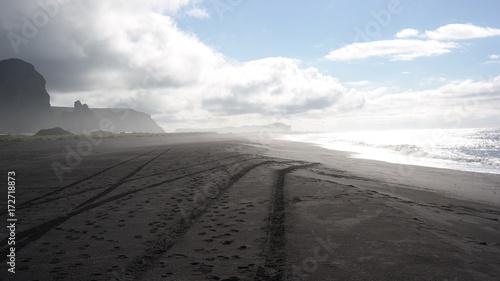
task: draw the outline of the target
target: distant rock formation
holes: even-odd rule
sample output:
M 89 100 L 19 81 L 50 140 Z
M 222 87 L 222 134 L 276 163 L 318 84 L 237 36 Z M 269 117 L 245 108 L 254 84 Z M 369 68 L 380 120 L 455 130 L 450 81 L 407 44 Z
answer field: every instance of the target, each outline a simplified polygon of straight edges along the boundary
M 148 133 L 164 133 L 164 130 L 152 119 L 150 115 L 127 108 L 88 108 L 85 103 L 80 107 L 77 103 L 82 104 L 77 101 L 74 108 L 64 107 L 52 107 L 53 116 L 60 116 L 64 118 L 57 118 L 61 127 L 64 128 L 72 128 L 71 131 L 80 134 L 83 132 L 88 133 L 101 130 L 117 133 L 125 132 Z M 75 120 L 86 120 L 86 124 L 84 128 L 71 124 L 76 116 L 80 116 Z
M 112 133 L 129 132 L 163 133 L 165 132 L 151 117 L 150 115 L 142 112 L 136 111 L 132 109 L 128 108 L 92 108 L 92 110 L 98 120 L 100 120 L 100 123 L 104 122 L 104 123 L 108 122 L 111 124 L 105 129 L 114 132 Z
M 50 121 L 51 106 L 50 105 L 50 97 L 45 88 L 46 82 L 42 75 L 35 70 L 34 66 L 20 59 L 7 59 L 0 62 L 0 130 L 5 133 L 12 132 L 35 132 L 42 127 L 44 123 Z
M 0 134 L 34 133 L 42 129 L 58 127 L 76 134 L 88 133 L 99 130 L 111 131 L 115 133 L 124 132 L 153 133 L 164 133 L 163 129 L 147 114 L 130 109 L 92 109 L 86 104 L 76 100 L 73 108 L 61 107 L 51 107 L 49 95 L 45 88 L 46 82 L 42 75 L 35 70 L 34 66 L 20 59 L 8 59 L 0 61 Z
M 291 132 L 291 126 L 281 123 L 274 123 L 269 125 L 259 126 L 253 126 L 231 127 L 232 126 L 227 127 L 208 129 L 176 129 L 176 132 L 206 132 L 229 133 L 238 133 L 261 132 Z
M 73 134 L 59 127 L 54 127 L 56 128 L 47 129 L 43 129 L 39 131 L 34 135 L 36 136 L 45 136 L 64 135 L 73 135 Z
M 59 116 L 63 118 L 55 118 L 56 122 L 59 126 L 78 134 L 81 134 L 82 132 L 95 130 L 99 129 L 99 127 L 97 119 L 93 112 L 90 109 L 87 104 L 82 104 L 79 100 L 74 103 L 74 108 L 71 110 L 65 111 Z M 53 110 L 54 116 L 57 116 L 55 111 Z

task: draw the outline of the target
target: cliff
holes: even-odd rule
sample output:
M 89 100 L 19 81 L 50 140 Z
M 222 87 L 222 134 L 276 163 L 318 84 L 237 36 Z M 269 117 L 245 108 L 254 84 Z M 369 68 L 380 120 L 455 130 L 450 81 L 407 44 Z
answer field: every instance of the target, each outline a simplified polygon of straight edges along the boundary
M 50 96 L 45 87 L 46 82 L 43 76 L 35 70 L 34 66 L 20 59 L 9 59 L 0 61 L 0 134 L 9 133 L 13 134 L 22 133 L 35 133 L 40 130 L 56 127 L 60 127 L 75 134 L 87 133 L 102 129 L 100 124 L 105 124 L 107 128 L 116 133 L 125 132 L 164 133 L 163 129 L 147 114 L 130 109 L 103 108 L 93 109 L 77 100 L 72 107 L 50 107 Z
M 12 132 L 35 132 L 45 123 L 50 121 L 51 116 L 50 97 L 45 88 L 46 82 L 42 75 L 35 70 L 34 66 L 20 59 L 7 59 L 0 62 L 0 130 L 5 133 Z
M 70 131 L 75 134 L 79 134 L 83 131 L 90 132 L 98 130 L 110 131 L 114 133 L 127 132 L 156 133 L 164 133 L 164 130 L 152 119 L 150 115 L 127 108 L 89 108 L 89 113 L 85 114 L 89 118 L 86 126 L 76 126 L 72 124 L 73 120 L 66 117 L 71 116 L 72 117 L 77 108 L 63 107 L 52 107 L 52 109 L 54 116 L 59 116 L 64 118 L 58 118 L 59 122 L 57 126 Z

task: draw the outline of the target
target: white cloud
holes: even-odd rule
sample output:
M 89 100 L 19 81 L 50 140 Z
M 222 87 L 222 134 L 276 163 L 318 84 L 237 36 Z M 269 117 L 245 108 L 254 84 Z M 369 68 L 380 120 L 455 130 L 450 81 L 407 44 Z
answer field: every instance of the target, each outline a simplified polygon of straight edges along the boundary
M 370 81 L 364 80 L 362 81 L 345 82 L 343 84 L 347 86 L 357 87 L 362 86 L 366 86 L 370 84 Z
M 352 128 L 352 121 L 366 127 L 379 121 L 389 123 L 393 121 L 406 125 L 406 118 L 421 118 L 431 122 L 430 116 L 439 116 L 450 102 L 458 103 L 477 92 L 478 86 L 499 90 L 500 78 L 480 82 L 466 81 L 451 83 L 436 90 L 424 92 L 406 91 L 389 87 L 348 90 L 334 77 L 320 73 L 317 68 L 303 68 L 298 60 L 276 57 L 246 62 L 235 62 L 200 41 L 195 35 L 180 30 L 172 15 L 198 2 L 186 0 L 159 1 L 153 0 L 133 0 L 117 5 L 107 1 L 83 1 L 79 4 L 68 4 L 26 44 L 21 45 L 18 57 L 32 63 L 46 78 L 53 105 L 71 106 L 76 99 L 95 107 L 126 106 L 149 113 L 168 131 L 188 125 L 196 127 L 204 126 L 239 125 L 250 122 L 263 124 L 284 115 L 293 120 L 302 120 L 303 129 L 321 129 L 313 125 L 326 121 Z M 353 60 L 376 56 L 388 57 L 393 60 L 405 60 L 447 53 L 461 45 L 455 43 L 430 40 L 388 40 L 353 44 L 331 52 L 327 57 L 333 60 Z M 0 1 L 0 16 L 11 14 L 30 16 L 38 9 L 36 1 Z M 497 117 L 498 100 L 487 91 L 481 91 L 479 104 L 481 115 Z M 0 40 L 0 52 L 5 56 L 15 56 L 7 40 Z M 19 22 L 3 25 L 0 32 L 11 31 L 20 32 Z M 370 86 L 368 81 L 354 81 L 347 86 Z M 28 9 L 22 5 L 34 4 Z M 8 5 L 20 6 L 15 9 Z M 423 111 L 430 115 L 420 115 Z
M 487 27 L 482 27 L 476 26 L 472 24 L 448 24 L 450 25 L 443 26 L 433 31 L 425 31 L 422 36 L 422 37 L 434 40 L 461 40 L 481 38 L 496 36 L 500 36 L 500 29 L 493 28 Z
M 409 126 L 413 124 L 420 124 L 425 127 L 453 127 L 484 126 L 487 121 L 489 126 L 495 125 L 493 120 L 498 116 L 497 110 L 500 106 L 500 99 L 497 94 L 500 90 L 500 76 L 491 78 L 480 80 L 461 80 L 453 81 L 434 89 L 421 91 L 409 90 L 404 91 L 395 89 L 390 90 L 382 89 L 376 89 L 372 92 L 380 92 L 384 94 L 375 94 L 365 93 L 366 98 L 363 109 L 355 112 L 360 114 L 355 122 L 361 123 L 382 125 L 387 124 L 389 128 Z M 335 118 L 342 119 L 349 115 L 337 114 Z
M 194 8 L 188 11 L 187 10 L 187 15 L 200 19 L 205 19 L 210 17 L 210 16 L 206 10 L 198 8 Z
M 301 127 L 295 127 L 296 129 L 311 130 L 326 130 L 333 128 L 340 130 L 379 129 L 412 128 L 450 128 L 488 126 L 498 126 L 498 108 L 500 108 L 500 99 L 497 94 L 500 90 L 500 75 L 489 79 L 473 80 L 464 80 L 450 81 L 443 85 L 427 90 L 419 90 L 403 89 L 392 87 L 382 87 L 364 90 L 351 90 L 345 93 L 338 101 L 329 108 L 317 113 L 312 112 L 302 116 L 300 121 Z M 312 124 L 324 124 L 324 126 L 313 127 Z
M 483 63 L 481 64 L 496 64 L 500 63 L 500 55 L 494 55 L 496 54 L 492 55 L 488 56 L 488 57 L 490 60 Z
M 422 38 L 441 41 L 458 40 L 463 40 L 489 37 L 496 36 L 500 36 L 500 29 L 487 27 L 481 27 L 471 24 L 450 24 L 438 28 L 438 29 L 430 31 L 425 31 L 422 33 L 415 29 L 404 29 L 399 32 L 394 36 L 397 38 Z
M 394 36 L 397 38 L 405 38 L 418 37 L 420 33 L 418 30 L 414 29 L 405 29 L 399 32 Z
M 461 40 L 490 37 L 500 35 L 500 29 L 476 26 L 472 24 L 449 24 L 432 31 L 421 32 L 415 29 L 404 29 L 395 34 L 395 40 L 385 40 L 351 44 L 339 49 L 334 50 L 329 53 L 326 58 L 333 61 L 349 61 L 371 57 L 387 57 L 393 60 L 411 60 L 420 57 L 440 55 L 448 53 L 462 45 L 455 42 L 449 42 L 452 40 Z
M 437 84 L 442 85 L 447 82 L 448 82 L 448 79 L 444 77 L 426 77 L 428 78 L 424 78 L 420 84 L 420 86 L 427 87 L 430 85 L 435 85 Z
M 263 120 L 268 120 L 270 116 L 285 114 L 295 115 L 326 108 L 335 103 L 345 90 L 337 78 L 322 74 L 315 68 L 302 68 L 299 61 L 280 57 L 269 58 L 242 63 L 229 60 L 199 40 L 195 35 L 180 30 L 171 14 L 181 13 L 180 8 L 188 7 L 198 1 L 167 1 L 159 6 L 156 1 L 134 0 L 115 6 L 109 1 L 84 2 L 84 6 L 61 6 L 60 14 L 51 21 L 35 39 L 20 47 L 19 57 L 33 63 L 46 78 L 53 105 L 70 106 L 78 99 L 92 107 L 126 106 L 149 113 L 168 130 L 192 122 L 201 122 L 209 118 L 220 125 L 238 125 L 237 121 L 245 124 L 243 116 L 259 116 Z M 2 53 L 12 52 L 11 46 L 0 42 Z
M 475 81 L 471 79 L 451 81 L 451 82 L 437 89 L 437 91 L 446 95 L 451 95 L 455 97 L 464 97 L 474 95 L 480 96 L 481 95 L 491 95 L 500 92 L 500 76 L 495 77 L 478 81 Z
M 371 57 L 388 57 L 392 60 L 412 60 L 419 57 L 428 56 L 440 55 L 451 52 L 451 50 L 459 47 L 459 44 L 451 42 L 442 42 L 431 40 L 420 40 L 397 39 L 393 40 L 386 40 L 351 44 L 339 49 L 330 52 L 326 57 L 328 59 L 334 61 L 349 61 Z
M 276 57 L 252 61 L 240 64 L 227 65 L 209 77 L 209 82 L 205 91 L 204 103 L 207 108 L 225 114 L 233 114 L 249 112 L 266 114 L 277 113 L 295 113 L 328 107 L 337 100 L 345 90 L 338 79 L 321 74 L 316 68 L 300 69 L 300 62 L 292 59 Z

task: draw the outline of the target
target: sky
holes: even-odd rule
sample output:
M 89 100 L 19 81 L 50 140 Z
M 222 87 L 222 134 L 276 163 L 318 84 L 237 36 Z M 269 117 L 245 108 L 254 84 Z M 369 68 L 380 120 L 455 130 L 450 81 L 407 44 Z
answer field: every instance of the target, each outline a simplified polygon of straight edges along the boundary
M 295 131 L 379 130 L 409 128 L 441 128 L 500 127 L 500 2 L 491 0 L 480 1 L 372 0 L 368 1 L 228 0 L 133 0 L 126 1 L 53 0 L 0 1 L 0 60 L 15 57 L 28 61 L 45 77 L 52 106 L 72 106 L 77 99 L 93 107 L 127 107 L 151 114 L 154 120 L 168 132 L 180 128 L 213 128 L 225 126 L 258 125 L 280 122 L 291 125 Z

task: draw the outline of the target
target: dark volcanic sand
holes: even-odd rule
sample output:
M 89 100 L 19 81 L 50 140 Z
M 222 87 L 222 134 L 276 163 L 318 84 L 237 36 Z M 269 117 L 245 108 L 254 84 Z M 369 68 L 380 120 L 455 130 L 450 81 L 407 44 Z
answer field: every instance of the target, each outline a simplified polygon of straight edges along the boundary
M 16 170 L 16 274 L 7 273 L 7 230 L 1 232 L 2 260 L 4 267 L 0 275 L 5 280 L 500 280 L 500 209 L 498 200 L 500 176 L 421 168 L 404 177 L 391 171 L 396 165 L 348 158 L 343 153 L 329 152 L 301 144 L 273 141 L 262 143 L 218 137 L 190 138 L 178 136 L 108 139 L 87 151 L 79 140 L 23 143 L 4 143 L 0 145 L 1 171 L 5 179 L 8 171 Z M 84 153 L 80 160 L 74 160 L 72 169 L 64 172 L 60 183 L 52 168 L 54 161 L 67 165 L 67 146 Z M 2 200 L 2 221 L 7 225 L 6 200 Z

